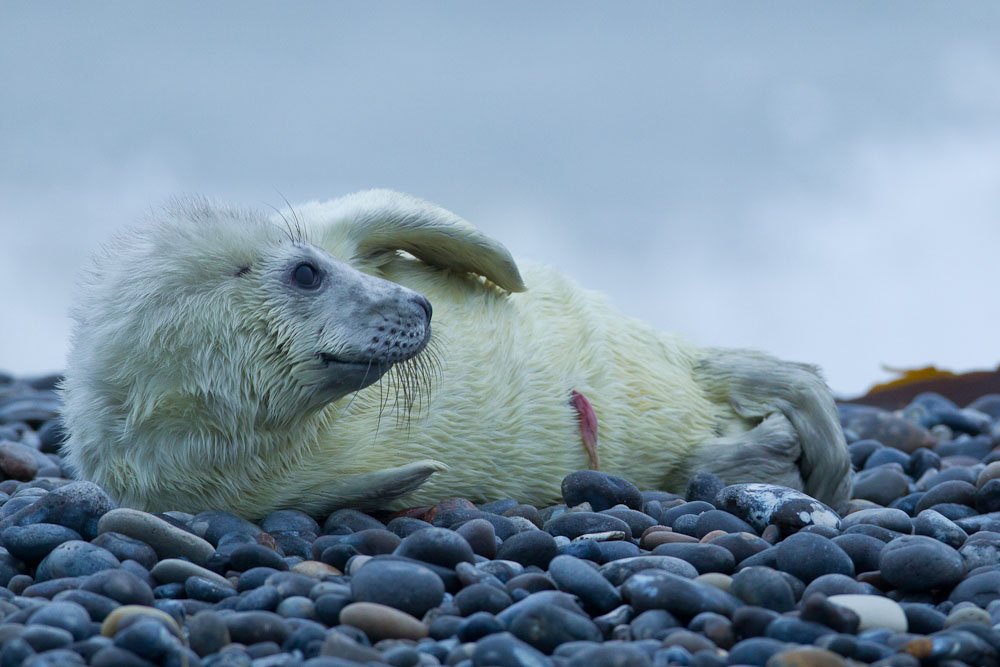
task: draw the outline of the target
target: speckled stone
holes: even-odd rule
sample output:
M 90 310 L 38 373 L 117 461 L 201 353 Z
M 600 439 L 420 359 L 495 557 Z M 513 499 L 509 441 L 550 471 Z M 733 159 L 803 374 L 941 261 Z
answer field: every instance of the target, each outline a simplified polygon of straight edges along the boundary
M 61 544 L 52 550 L 38 565 L 35 576 L 36 581 L 46 581 L 66 577 L 86 576 L 102 570 L 120 567 L 120 562 L 113 554 L 102 548 L 80 540 L 71 540 Z
M 789 534 L 809 525 L 823 525 L 837 528 L 840 524 L 840 517 L 833 510 L 817 500 L 799 491 L 778 485 L 754 483 L 728 486 L 718 493 L 715 503 L 719 508 L 735 515 L 748 523 L 760 534 L 768 525 L 775 525 L 785 534 Z

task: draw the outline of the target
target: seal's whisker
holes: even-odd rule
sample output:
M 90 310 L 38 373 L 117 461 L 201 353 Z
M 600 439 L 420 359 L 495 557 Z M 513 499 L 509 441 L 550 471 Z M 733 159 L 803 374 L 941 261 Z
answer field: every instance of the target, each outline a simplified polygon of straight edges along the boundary
M 284 195 L 279 190 L 278 193 L 285 202 L 288 207 L 288 209 L 292 216 L 294 221 L 295 238 L 293 239 L 301 243 L 304 239 L 304 229 L 300 219 L 296 213 L 295 209 Z

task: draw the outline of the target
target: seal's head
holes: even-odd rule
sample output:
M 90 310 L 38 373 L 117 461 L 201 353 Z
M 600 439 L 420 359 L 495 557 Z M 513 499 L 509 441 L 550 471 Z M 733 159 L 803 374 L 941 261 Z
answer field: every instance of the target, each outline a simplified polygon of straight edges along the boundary
M 290 229 L 284 229 L 259 213 L 194 200 L 177 203 L 146 224 L 123 233 L 99 254 L 84 279 L 74 314 L 76 322 L 67 370 L 65 417 L 71 437 L 66 449 L 71 461 L 85 477 L 103 484 L 126 504 L 145 505 L 130 493 L 143 487 L 142 468 L 128 463 L 143 455 L 168 460 L 172 454 L 162 444 L 168 434 L 178 451 L 214 442 L 213 459 L 219 458 L 218 440 L 250 440 L 273 429 L 288 429 L 332 401 L 374 383 L 394 365 L 420 354 L 430 339 L 431 306 L 424 297 L 402 286 L 361 272 L 313 244 Z M 233 452 L 260 445 L 252 442 L 231 442 Z

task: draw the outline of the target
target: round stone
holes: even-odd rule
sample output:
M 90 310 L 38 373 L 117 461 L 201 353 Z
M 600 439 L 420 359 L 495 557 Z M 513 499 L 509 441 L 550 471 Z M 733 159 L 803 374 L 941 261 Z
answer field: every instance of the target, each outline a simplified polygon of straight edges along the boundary
M 860 524 L 870 524 L 880 526 L 884 528 L 905 534 L 910 534 L 913 530 L 913 524 L 910 516 L 901 510 L 889 508 L 873 508 L 860 510 L 847 515 L 841 520 L 841 529 L 845 530 L 852 526 Z
M 729 592 L 747 604 L 773 610 L 781 613 L 792 610 L 795 604 L 794 593 L 786 577 L 781 573 L 771 568 L 757 566 L 742 569 L 732 577 L 732 582 Z
M 536 604 L 527 607 L 515 614 L 507 624 L 508 630 L 515 636 L 545 653 L 552 653 L 559 645 L 573 641 L 600 641 L 603 636 L 601 632 L 589 617 L 574 610 L 551 604 Z
M 35 579 L 40 582 L 58 578 L 84 576 L 103 570 L 120 567 L 120 562 L 116 557 L 105 549 L 80 540 L 71 540 L 56 547 L 41 561 L 36 570 Z
M 734 561 L 737 566 L 744 560 L 773 546 L 754 534 L 742 532 L 744 533 L 731 533 L 717 537 L 711 540 L 710 544 L 722 547 L 733 553 Z
M 918 535 L 896 537 L 882 549 L 879 559 L 879 568 L 883 578 L 893 586 L 906 591 L 924 591 L 950 588 L 961 580 L 965 572 L 964 563 L 961 556 L 955 549 L 932 538 Z
M 188 622 L 188 637 L 190 646 L 198 655 L 203 657 L 217 652 L 224 646 L 230 643 L 230 637 L 227 625 L 215 611 L 199 611 Z
M 353 599 L 360 602 L 372 602 L 398 609 L 414 617 L 421 618 L 429 610 L 441 604 L 444 596 L 445 587 L 440 577 L 428 568 L 412 562 L 374 558 L 366 563 L 351 579 L 350 588 Z
M 59 602 L 72 602 L 78 604 L 86 610 L 92 621 L 101 622 L 116 608 L 120 606 L 118 602 L 107 596 L 89 591 L 73 589 L 57 593 L 52 599 Z
M 291 627 L 286 620 L 276 613 L 263 611 L 232 612 L 224 618 L 232 641 L 248 645 L 266 641 L 273 641 L 281 645 L 291 634 Z
M 374 529 L 384 529 L 385 525 L 381 522 L 366 514 L 357 510 L 351 509 L 341 509 L 335 511 L 329 515 L 324 523 L 322 532 L 325 534 L 334 534 L 339 527 L 346 527 L 352 532 L 359 532 L 363 530 Z
M 497 547 L 496 532 L 492 523 L 483 519 L 474 519 L 460 525 L 455 531 L 467 541 L 475 554 L 488 558 L 495 558 Z
M 37 564 L 55 548 L 65 542 L 76 540 L 81 542 L 82 536 L 76 531 L 61 525 L 45 523 L 38 523 L 25 526 L 11 526 L 0 532 L 0 542 L 15 557 L 25 562 Z
M 536 566 L 543 569 L 548 569 L 551 560 L 558 554 L 558 548 L 552 535 L 542 530 L 531 530 L 518 533 L 506 539 L 497 550 L 496 559 L 512 561 L 524 566 Z
M 113 554 L 121 561 L 134 560 L 147 569 L 151 569 L 157 563 L 157 555 L 154 549 L 146 543 L 117 532 L 105 532 L 92 539 L 91 543 L 106 549 Z
M 259 544 L 246 544 L 237 547 L 230 554 L 230 562 L 232 570 L 243 571 L 256 567 L 269 567 L 279 570 L 287 570 L 288 566 L 280 555 L 274 550 Z
M 726 533 L 746 533 L 755 534 L 756 530 L 745 521 L 727 511 L 719 510 L 709 510 L 699 515 L 695 524 L 695 536 L 701 538 L 714 531 L 722 531 Z
M 116 633 L 114 640 L 115 646 L 126 650 L 147 660 L 158 661 L 172 648 L 176 645 L 176 640 L 163 624 L 151 617 L 143 617 Z
M 20 443 L 8 441 L 0 441 L 0 473 L 7 479 L 26 481 L 34 479 L 38 471 L 40 463 L 40 452 Z
M 622 503 L 631 509 L 642 510 L 642 497 L 637 487 L 623 478 L 593 470 L 581 470 L 566 476 L 562 482 L 562 495 L 567 505 L 571 507 L 587 502 L 594 511 L 599 512 Z
M 225 599 L 236 595 L 237 591 L 230 584 L 223 585 L 212 579 L 196 576 L 191 576 L 186 579 L 184 583 L 184 589 L 186 596 L 190 599 L 199 600 L 211 603 L 218 603 Z
M 624 539 L 631 540 L 632 534 L 629 526 L 625 521 L 609 515 L 583 511 L 579 512 L 568 512 L 546 522 L 543 529 L 554 536 L 563 536 L 573 539 L 583 535 L 611 532 L 619 532 L 624 533 Z
M 776 525 L 783 535 L 793 533 L 808 525 L 819 525 L 839 528 L 841 518 L 833 510 L 817 500 L 799 491 L 778 485 L 753 483 L 727 486 L 718 495 L 715 502 L 719 509 L 729 512 L 745 521 L 759 534 L 769 525 Z
M 98 521 L 109 511 L 117 506 L 99 486 L 87 481 L 79 481 L 63 485 L 48 492 L 29 505 L 18 510 L 0 521 L 0 532 L 10 526 L 24 526 L 40 523 L 54 523 L 73 529 L 87 540 L 92 539 L 98 534 Z
M 320 531 L 320 526 L 314 519 L 303 511 L 291 509 L 273 511 L 260 522 L 260 529 L 269 533 L 290 532 L 292 533 L 318 535 Z
M 951 603 L 970 602 L 984 608 L 1000 597 L 1000 571 L 994 570 L 970 576 L 957 585 L 952 591 L 948 599 Z
M 929 489 L 917 504 L 915 509 L 917 513 L 940 504 L 956 504 L 971 507 L 975 505 L 977 490 L 974 484 L 961 480 L 949 480 L 936 485 Z
M 807 583 L 824 574 L 837 573 L 851 576 L 855 575 L 853 562 L 846 552 L 831 540 L 816 534 L 799 532 L 785 539 L 777 547 L 777 558 L 776 563 L 779 569 L 790 574 Z
M 731 618 L 734 611 L 743 604 L 738 598 L 711 586 L 659 570 L 645 570 L 631 576 L 622 586 L 622 596 L 639 612 L 649 609 L 665 609 L 681 619 L 689 620 L 699 613 L 709 610 Z
M 911 479 L 901 471 L 888 466 L 884 466 L 876 469 L 862 471 L 855 476 L 852 489 L 852 498 L 867 500 L 886 507 L 895 499 L 907 494 L 910 489 Z
M 402 556 L 453 569 L 459 562 L 475 562 L 474 554 L 468 542 L 455 532 L 444 528 L 434 527 L 418 531 L 403 539 L 393 553 L 398 556 Z
M 661 570 L 687 578 L 692 579 L 698 576 L 698 571 L 693 565 L 681 559 L 669 556 L 647 555 L 616 560 L 601 566 L 600 572 L 612 585 L 619 586 L 634 574 L 643 570 L 652 569 Z
M 952 521 L 935 510 L 928 509 L 922 511 L 913 521 L 914 533 L 931 537 L 952 547 L 957 549 L 965 543 L 968 537 L 965 531 Z
M 788 643 L 771 638 L 757 636 L 744 639 L 733 646 L 729 651 L 728 664 L 737 665 L 764 665 L 768 663 L 772 656 L 788 648 Z M 804 663 L 801 667 L 804 667 L 810 663 Z
M 816 578 L 805 587 L 801 597 L 806 599 L 815 593 L 821 593 L 827 596 L 842 594 L 867 594 L 871 592 L 871 587 L 858 581 L 851 577 L 840 574 L 826 574 Z
M 477 642 L 473 653 L 472 664 L 477 667 L 493 666 L 498 667 L 520 667 L 524 666 L 539 667 L 548 667 L 553 664 L 546 655 L 530 645 L 518 639 L 508 632 L 503 632 L 488 636 Z
M 657 521 L 650 516 L 640 511 L 621 507 L 616 507 L 602 511 L 601 514 L 614 517 L 622 520 L 628 525 L 632 535 L 642 535 L 645 530 L 657 524 Z
M 275 586 L 267 585 L 259 585 L 261 586 L 246 591 L 240 595 L 240 599 L 235 608 L 238 611 L 275 611 L 283 598 Z
M 484 583 L 477 583 L 465 587 L 454 596 L 454 603 L 463 617 L 480 612 L 487 612 L 491 614 L 496 614 L 510 606 L 514 602 L 505 589 Z
M 711 572 L 719 572 L 725 574 L 731 574 L 735 568 L 735 558 L 729 550 L 713 544 L 701 543 L 667 543 L 660 545 L 653 549 L 653 555 L 676 557 L 686 561 L 692 564 L 700 574 Z
M 959 552 L 965 563 L 966 571 L 970 572 L 977 567 L 992 566 L 1000 563 L 1000 533 L 989 531 L 978 531 L 964 541 L 960 547 Z
M 577 596 L 591 615 L 598 615 L 607 613 L 622 603 L 621 596 L 601 573 L 581 560 L 570 556 L 561 555 L 554 558 L 549 565 L 549 573 L 559 589 Z
M 80 583 L 80 590 L 89 592 L 104 596 L 124 605 L 137 605 L 154 606 L 154 596 L 151 588 L 148 583 L 134 573 L 121 569 L 98 572 L 87 577 Z
M 77 603 L 63 601 L 61 602 L 52 602 L 43 606 L 31 614 L 27 621 L 27 625 L 40 624 L 63 629 L 71 633 L 75 641 L 83 640 L 91 634 L 90 626 L 91 622 L 90 616 L 84 608 Z

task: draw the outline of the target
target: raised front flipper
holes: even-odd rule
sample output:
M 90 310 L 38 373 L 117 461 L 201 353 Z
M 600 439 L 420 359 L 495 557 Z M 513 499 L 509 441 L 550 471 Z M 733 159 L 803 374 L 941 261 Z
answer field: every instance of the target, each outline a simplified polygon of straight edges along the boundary
M 402 250 L 433 266 L 462 273 L 471 273 L 483 276 L 507 291 L 520 293 L 526 289 L 514 259 L 503 245 L 457 215 L 435 204 L 391 190 L 370 190 L 353 194 L 334 201 L 303 206 L 298 212 L 314 227 L 318 243 L 327 250 L 347 261 L 364 263 L 366 259 L 376 259 L 380 253 Z

